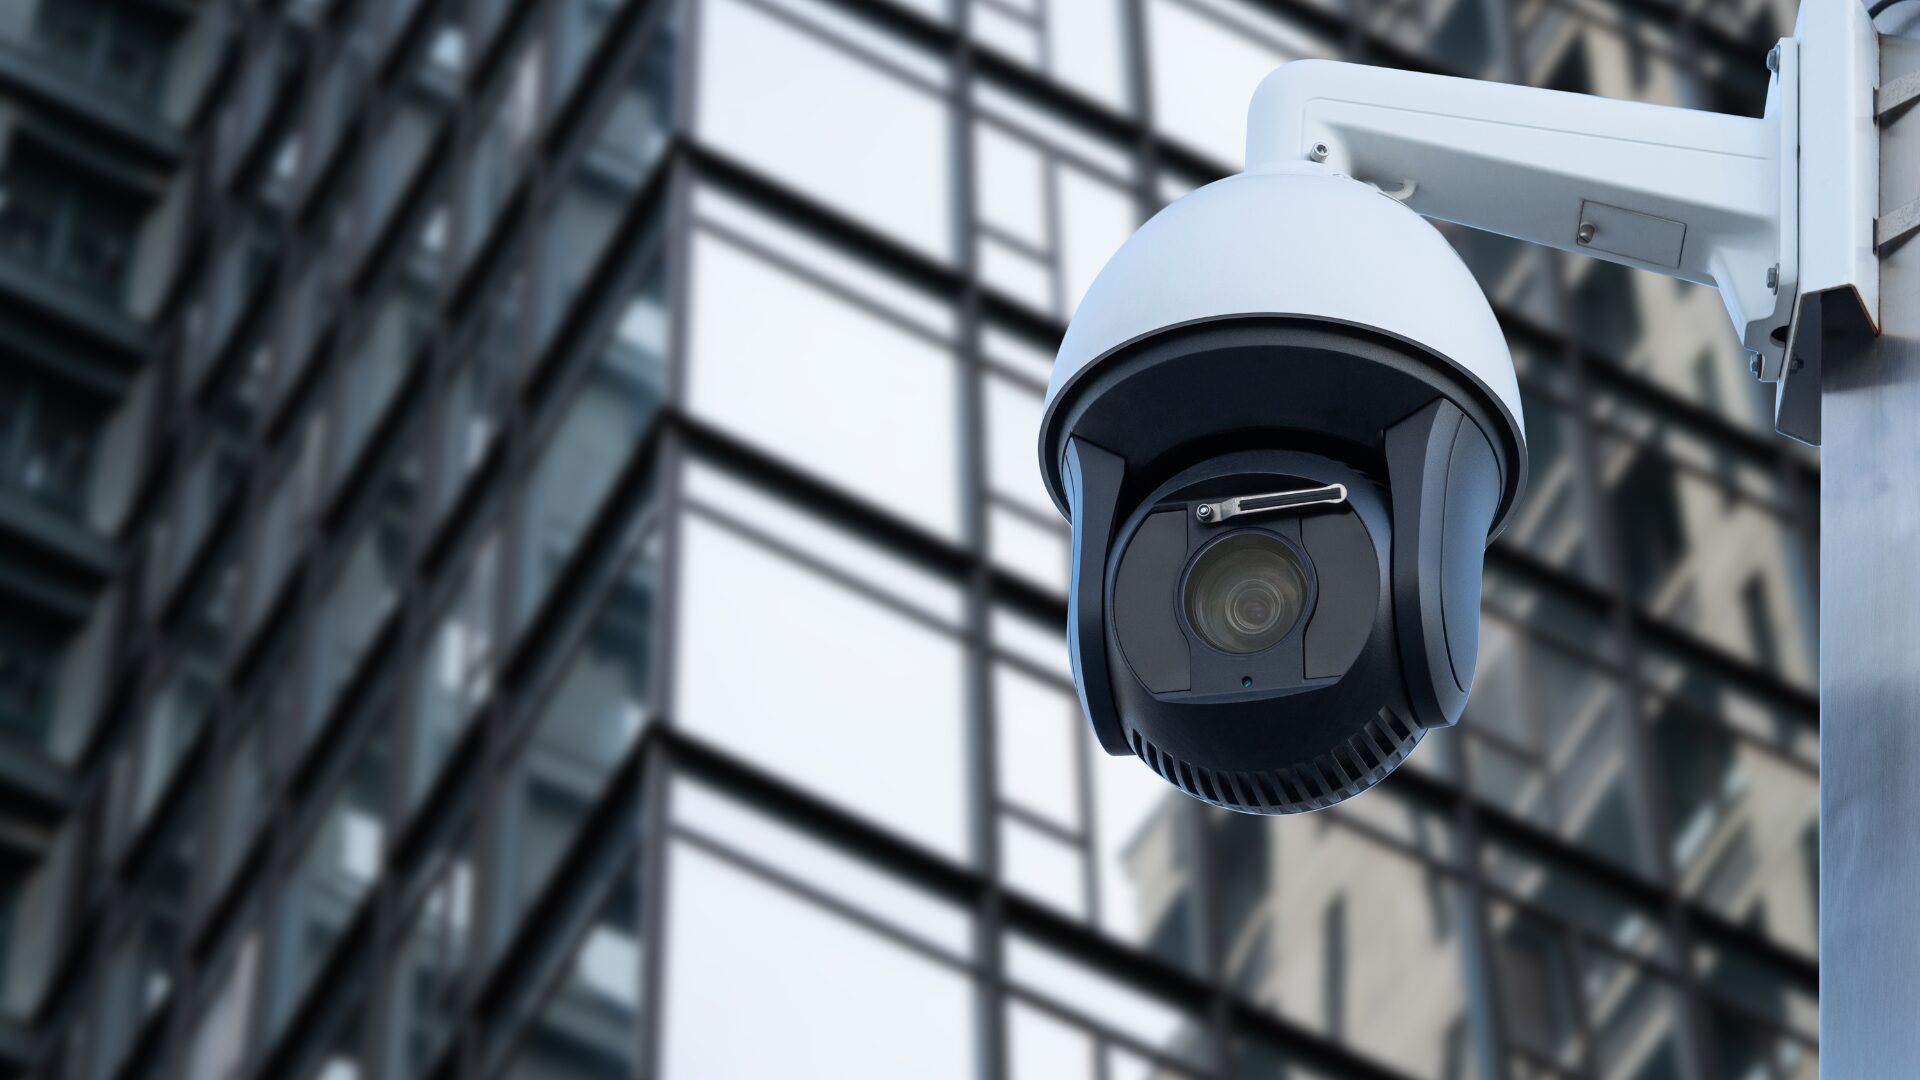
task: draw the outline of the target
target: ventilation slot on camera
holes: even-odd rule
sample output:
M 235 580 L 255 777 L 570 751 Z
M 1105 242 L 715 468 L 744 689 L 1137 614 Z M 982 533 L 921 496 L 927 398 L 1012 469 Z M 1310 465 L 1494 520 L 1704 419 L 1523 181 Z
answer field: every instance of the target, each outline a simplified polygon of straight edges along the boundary
M 1226 808 L 1268 814 L 1294 813 L 1327 807 L 1381 781 L 1416 747 L 1422 731 L 1391 710 L 1383 708 L 1365 727 L 1325 755 L 1286 767 L 1254 772 L 1215 772 L 1165 752 L 1135 729 L 1127 733 L 1135 754 L 1159 775 L 1195 798 Z

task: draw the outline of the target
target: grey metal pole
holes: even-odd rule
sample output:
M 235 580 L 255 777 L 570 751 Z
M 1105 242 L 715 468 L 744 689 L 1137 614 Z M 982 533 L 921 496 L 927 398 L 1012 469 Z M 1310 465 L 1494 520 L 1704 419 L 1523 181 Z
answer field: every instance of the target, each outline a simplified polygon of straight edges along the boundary
M 1821 599 L 1820 1049 L 1825 1076 L 1870 1078 L 1920 1076 L 1920 237 L 1912 237 L 1881 253 L 1881 336 L 1870 340 L 1829 325 L 1822 356 Z M 1881 220 L 1920 197 L 1920 108 L 1885 117 L 1881 134 Z M 1881 87 L 1920 69 L 1920 38 L 1882 36 Z M 1902 13 L 1901 20 L 1920 35 L 1920 21 Z M 1888 31 L 1893 12 L 1879 22 Z

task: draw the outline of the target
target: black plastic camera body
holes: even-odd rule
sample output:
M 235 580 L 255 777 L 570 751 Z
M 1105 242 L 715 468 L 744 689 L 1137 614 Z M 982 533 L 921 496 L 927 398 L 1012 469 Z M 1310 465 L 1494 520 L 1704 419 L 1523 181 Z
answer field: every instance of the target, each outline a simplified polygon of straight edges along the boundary
M 1043 427 L 1041 448 L 1074 529 L 1068 631 L 1076 685 L 1098 741 L 1111 754 L 1135 754 L 1168 781 L 1205 802 L 1244 812 L 1275 814 L 1320 809 L 1379 783 L 1413 750 L 1426 730 L 1458 721 L 1470 691 L 1476 657 L 1483 553 L 1498 516 L 1517 499 L 1525 455 L 1499 397 L 1439 356 L 1382 332 L 1329 320 L 1277 315 L 1226 317 L 1167 328 L 1114 350 L 1060 387 Z

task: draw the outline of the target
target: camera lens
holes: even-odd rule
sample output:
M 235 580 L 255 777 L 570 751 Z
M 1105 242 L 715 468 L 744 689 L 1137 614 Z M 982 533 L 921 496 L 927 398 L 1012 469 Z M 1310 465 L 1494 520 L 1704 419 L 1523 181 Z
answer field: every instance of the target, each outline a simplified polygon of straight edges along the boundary
M 1268 533 L 1251 531 L 1228 536 L 1203 551 L 1190 570 L 1184 590 L 1184 606 L 1189 624 L 1207 645 L 1224 652 L 1244 655 L 1266 649 L 1285 637 L 1298 621 L 1305 606 L 1308 590 L 1305 572 L 1293 550 Z

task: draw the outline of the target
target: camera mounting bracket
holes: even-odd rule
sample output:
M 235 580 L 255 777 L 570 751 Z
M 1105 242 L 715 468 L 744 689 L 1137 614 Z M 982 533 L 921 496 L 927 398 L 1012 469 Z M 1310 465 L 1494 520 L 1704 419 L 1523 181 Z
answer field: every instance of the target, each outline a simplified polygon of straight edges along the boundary
M 1871 333 L 1879 327 L 1879 269 L 1875 251 L 1879 144 L 1875 124 L 1879 39 L 1860 0 L 1806 0 L 1795 28 L 1766 58 L 1773 75 L 1760 119 L 1528 87 L 1319 60 L 1292 61 L 1266 78 L 1253 98 L 1249 120 L 1248 172 L 1328 170 L 1366 181 L 1425 216 L 1715 287 L 1759 379 L 1776 384 L 1776 426 L 1785 435 L 1818 444 L 1818 327 L 1824 320 L 1859 318 Z

